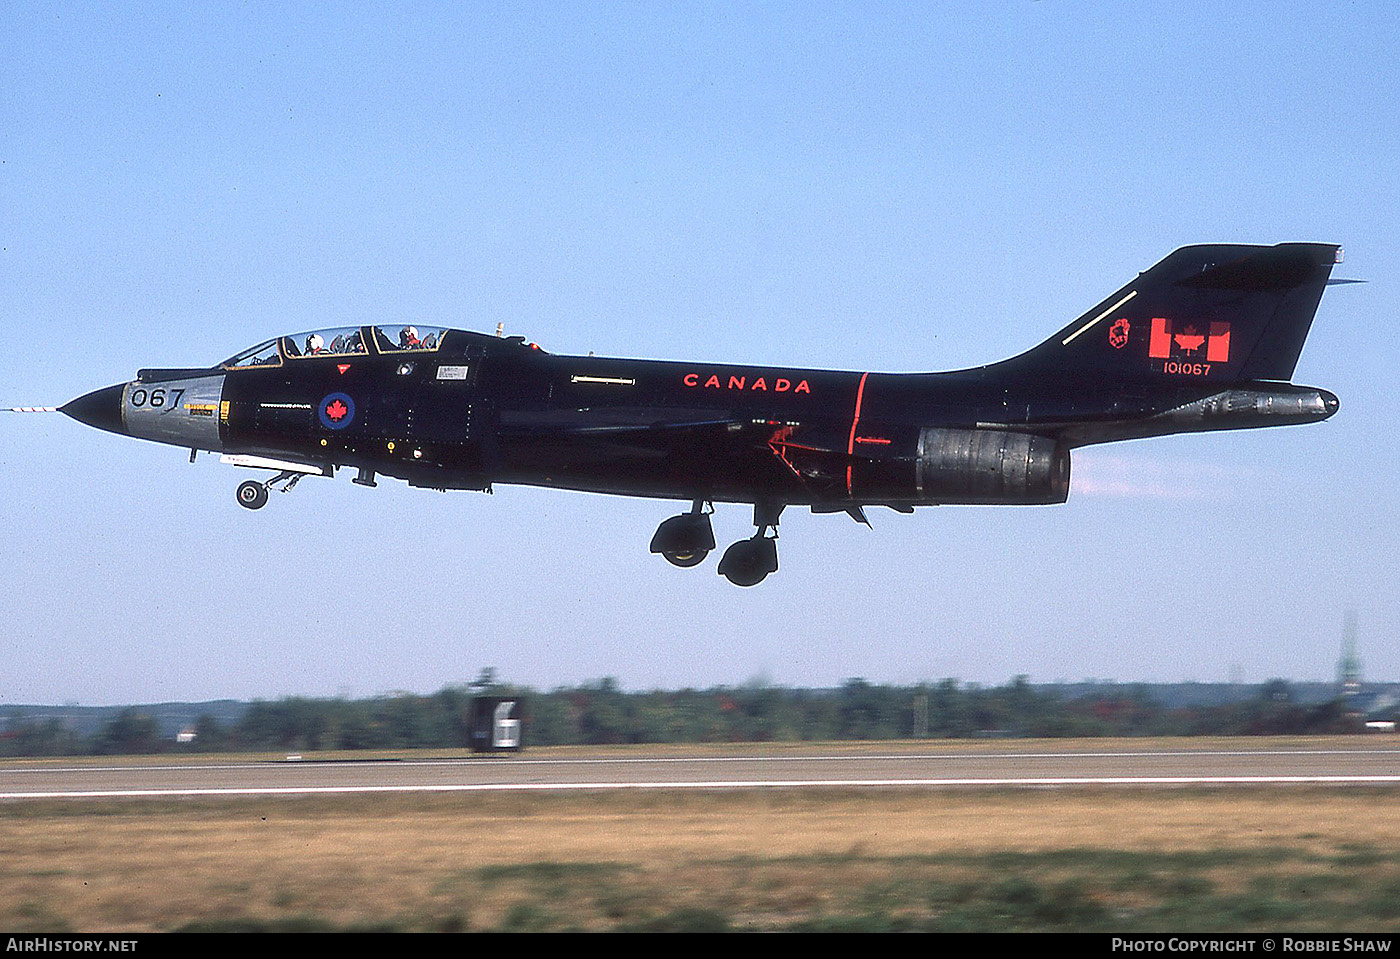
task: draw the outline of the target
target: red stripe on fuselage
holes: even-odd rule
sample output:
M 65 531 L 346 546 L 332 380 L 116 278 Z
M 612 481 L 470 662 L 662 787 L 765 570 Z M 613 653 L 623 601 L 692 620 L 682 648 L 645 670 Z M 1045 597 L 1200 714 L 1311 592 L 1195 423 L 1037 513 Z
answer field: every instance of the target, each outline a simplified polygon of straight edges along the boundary
M 855 445 L 857 428 L 860 417 L 864 391 L 869 372 L 861 374 L 856 396 L 848 446 L 848 463 L 846 481 L 848 496 L 852 491 L 853 467 L 853 456 Z

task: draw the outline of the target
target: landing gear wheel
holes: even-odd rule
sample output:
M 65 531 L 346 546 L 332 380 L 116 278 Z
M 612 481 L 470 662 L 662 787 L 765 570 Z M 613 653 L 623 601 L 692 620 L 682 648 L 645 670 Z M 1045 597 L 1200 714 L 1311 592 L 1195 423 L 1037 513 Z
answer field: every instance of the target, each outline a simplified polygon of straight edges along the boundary
M 672 517 L 661 523 L 651 541 L 650 552 L 661 554 L 667 561 L 678 567 L 690 568 L 703 562 L 715 545 L 709 514 L 703 511 L 704 501 L 696 500 L 691 512 Z
M 746 587 L 757 585 L 778 568 L 776 538 L 757 536 L 750 539 L 737 541 L 727 549 L 720 562 L 718 572 L 735 585 Z
M 707 557 L 710 551 L 706 549 L 698 549 L 698 550 L 662 552 L 662 556 L 669 562 L 678 567 L 689 568 L 701 564 Z
M 254 510 L 262 508 L 268 502 L 269 496 L 267 489 L 263 484 L 252 481 L 245 481 L 238 486 L 236 493 L 237 502 L 243 507 Z

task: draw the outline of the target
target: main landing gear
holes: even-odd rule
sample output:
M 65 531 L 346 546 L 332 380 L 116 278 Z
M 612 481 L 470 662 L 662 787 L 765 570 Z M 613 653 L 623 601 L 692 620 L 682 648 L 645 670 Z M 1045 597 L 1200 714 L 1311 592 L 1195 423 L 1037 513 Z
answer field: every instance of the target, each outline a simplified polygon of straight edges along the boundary
M 254 510 L 260 509 L 268 503 L 269 491 L 276 483 L 286 481 L 280 492 L 289 492 L 305 474 L 291 471 L 283 471 L 266 482 L 246 481 L 239 484 L 236 491 L 236 501 L 243 507 Z
M 778 569 L 776 542 L 778 520 L 783 508 L 781 504 L 755 504 L 754 523 L 757 531 L 753 537 L 734 543 L 726 550 L 719 563 L 718 572 L 736 585 L 748 587 L 756 585 Z M 650 551 L 660 554 L 675 566 L 692 567 L 702 562 L 716 546 L 710 521 L 710 511 L 706 511 L 704 501 L 696 500 L 691 512 L 669 518 L 660 525 L 651 542 Z
M 733 543 L 723 554 L 717 571 L 735 585 L 747 587 L 756 585 L 778 569 L 776 541 L 779 516 L 784 506 L 760 503 L 754 507 L 754 524 L 757 530 L 753 537 Z M 771 528 L 772 536 L 767 534 Z
M 705 501 L 695 500 L 691 512 L 669 518 L 661 523 L 653 537 L 650 546 L 651 552 L 660 554 L 669 562 L 679 567 L 688 568 L 700 564 L 716 546 L 710 520 L 711 507 L 709 512 L 704 510 Z

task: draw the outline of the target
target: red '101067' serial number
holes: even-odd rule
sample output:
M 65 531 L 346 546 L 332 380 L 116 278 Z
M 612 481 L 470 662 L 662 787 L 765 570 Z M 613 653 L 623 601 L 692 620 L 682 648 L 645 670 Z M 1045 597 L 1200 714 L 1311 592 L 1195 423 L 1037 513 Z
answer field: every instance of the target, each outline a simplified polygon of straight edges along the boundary
M 1177 361 L 1168 359 L 1163 365 L 1162 372 L 1169 374 L 1174 374 L 1196 376 L 1204 376 L 1208 375 L 1211 365 L 1210 363 Z

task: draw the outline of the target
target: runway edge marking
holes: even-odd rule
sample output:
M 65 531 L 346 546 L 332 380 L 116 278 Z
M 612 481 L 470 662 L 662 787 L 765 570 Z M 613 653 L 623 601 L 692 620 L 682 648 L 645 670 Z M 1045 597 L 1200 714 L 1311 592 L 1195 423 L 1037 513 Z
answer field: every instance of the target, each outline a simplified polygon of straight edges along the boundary
M 1089 777 L 995 779 L 780 780 L 695 781 L 643 783 L 590 782 L 572 783 L 468 784 L 353 786 L 254 787 L 49 791 L 0 793 L 0 800 L 92 798 L 161 798 L 209 796 L 249 796 L 397 793 L 445 793 L 511 791 L 588 791 L 682 789 L 856 788 L 993 786 L 1018 787 L 1173 785 L 1400 785 L 1400 775 L 1337 776 Z

